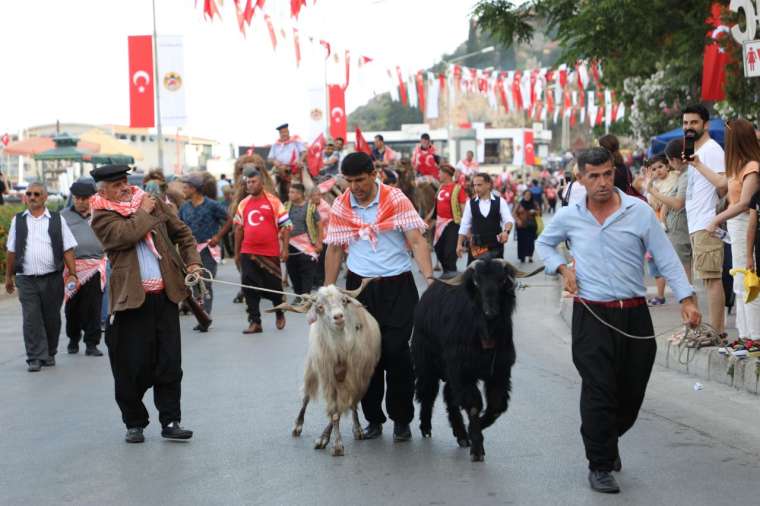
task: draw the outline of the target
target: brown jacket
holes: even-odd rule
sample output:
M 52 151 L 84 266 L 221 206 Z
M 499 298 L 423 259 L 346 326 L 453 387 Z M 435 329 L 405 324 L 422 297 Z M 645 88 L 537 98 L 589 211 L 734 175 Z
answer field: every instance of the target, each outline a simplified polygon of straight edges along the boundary
M 191 294 L 184 283 L 182 268 L 169 249 L 177 245 L 181 257 L 186 265 L 201 264 L 201 262 L 191 230 L 172 212 L 167 204 L 157 200 L 153 213 L 149 214 L 141 209 L 129 217 L 125 217 L 113 211 L 97 210 L 93 213 L 92 227 L 109 258 L 112 268 L 109 284 L 109 314 L 116 312 L 140 307 L 144 303 L 145 294 L 142 284 L 136 246 L 150 231 L 157 250 L 161 256 L 159 264 L 167 297 L 174 303 L 179 303 Z M 155 231 L 161 226 L 174 244 L 167 244 L 161 235 Z

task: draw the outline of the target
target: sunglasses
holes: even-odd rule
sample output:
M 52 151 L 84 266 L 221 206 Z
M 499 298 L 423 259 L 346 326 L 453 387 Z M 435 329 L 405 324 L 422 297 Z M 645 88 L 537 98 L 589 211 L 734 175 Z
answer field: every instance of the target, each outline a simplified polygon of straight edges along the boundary
M 27 197 L 32 197 L 30 196 L 38 197 L 42 195 L 41 192 L 36 192 L 28 191 L 25 193 Z

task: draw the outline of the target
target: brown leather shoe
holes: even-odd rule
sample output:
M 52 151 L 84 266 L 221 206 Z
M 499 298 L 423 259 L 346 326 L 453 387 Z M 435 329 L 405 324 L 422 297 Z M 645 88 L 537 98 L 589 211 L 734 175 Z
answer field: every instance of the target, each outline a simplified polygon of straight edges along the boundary
M 242 333 L 245 334 L 249 334 L 262 333 L 263 331 L 262 327 L 260 323 L 252 322 L 247 329 L 243 330 Z
M 279 330 L 285 329 L 286 321 L 284 313 L 285 312 L 280 311 L 276 312 L 276 328 Z

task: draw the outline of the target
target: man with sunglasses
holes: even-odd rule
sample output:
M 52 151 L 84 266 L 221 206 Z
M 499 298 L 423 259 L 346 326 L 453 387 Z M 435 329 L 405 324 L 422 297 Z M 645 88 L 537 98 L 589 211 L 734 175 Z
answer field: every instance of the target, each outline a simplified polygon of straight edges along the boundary
M 64 297 L 64 281 L 61 274 L 65 265 L 69 273 L 76 273 L 74 249 L 77 243 L 70 229 L 59 213 L 50 211 L 45 206 L 48 194 L 42 183 L 31 183 L 26 190 L 27 209 L 14 217 L 8 234 L 5 285 L 7 293 L 12 294 L 17 286 L 22 309 L 23 333 L 27 356 L 27 371 L 38 372 L 44 366 L 54 366 L 61 326 L 60 312 Z M 65 282 L 69 286 L 78 286 L 78 280 L 75 274 L 69 274 Z

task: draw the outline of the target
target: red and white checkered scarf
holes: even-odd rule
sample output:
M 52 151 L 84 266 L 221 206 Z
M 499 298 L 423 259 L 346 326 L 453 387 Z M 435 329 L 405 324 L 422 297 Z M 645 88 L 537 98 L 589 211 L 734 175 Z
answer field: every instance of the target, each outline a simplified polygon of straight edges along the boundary
M 346 245 L 353 241 L 361 239 L 369 240 L 373 248 L 376 246 L 378 233 L 394 230 L 405 232 L 409 230 L 418 229 L 424 231 L 427 227 L 412 204 L 400 189 L 379 183 L 379 206 L 375 223 L 365 223 L 352 209 L 350 199 L 351 195 L 350 190 L 345 191 L 341 196 L 336 199 L 332 207 L 325 243 L 331 244 Z

